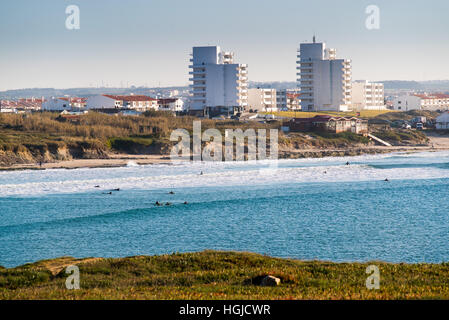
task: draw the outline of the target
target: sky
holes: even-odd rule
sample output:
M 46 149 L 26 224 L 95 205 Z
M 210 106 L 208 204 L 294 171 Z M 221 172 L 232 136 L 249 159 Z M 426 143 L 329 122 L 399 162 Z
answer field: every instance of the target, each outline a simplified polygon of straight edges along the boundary
M 192 46 L 219 45 L 226 50 L 235 52 L 235 62 L 248 64 L 249 81 L 296 81 L 296 51 L 300 42 L 311 41 L 314 34 L 319 42 L 325 41 L 329 47 L 336 48 L 338 57 L 352 60 L 353 79 L 384 80 L 438 80 L 449 79 L 449 20 L 447 16 L 449 0 L 338 0 L 318 0 L 312 1 L 292 0 L 120 0 L 1 0 L 0 5 L 0 91 L 12 89 L 51 87 L 55 88 L 113 86 L 172 86 L 188 84 L 188 65 Z M 70 5 L 78 5 L 80 12 L 80 29 L 72 30 L 66 29 L 66 8 Z M 365 25 L 368 15 L 365 11 L 368 5 L 377 5 L 380 11 L 380 29 L 368 30 Z

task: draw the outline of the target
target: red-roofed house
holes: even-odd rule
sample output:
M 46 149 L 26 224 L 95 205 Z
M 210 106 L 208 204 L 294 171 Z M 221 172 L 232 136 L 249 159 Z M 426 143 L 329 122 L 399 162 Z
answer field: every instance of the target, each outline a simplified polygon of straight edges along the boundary
M 162 99 L 158 99 L 158 110 L 164 111 L 168 111 L 177 112 L 183 111 L 184 102 L 179 98 L 160 98 Z
M 393 106 L 394 110 L 402 111 L 417 110 L 429 110 L 434 111 L 438 110 L 442 111 L 445 110 L 449 110 L 449 95 L 446 94 L 436 93 L 434 94 L 420 94 L 406 95 L 398 97 L 393 100 Z
M 158 110 L 158 106 L 157 99 L 148 96 L 140 95 L 113 95 L 106 94 L 102 95 L 98 95 L 87 98 L 86 109 L 119 109 L 123 108 L 127 109 L 131 109 L 142 112 L 152 109 L 154 110 Z
M 53 97 L 42 103 L 42 110 L 45 111 L 62 111 L 67 110 L 69 111 L 73 109 L 77 109 L 79 110 L 84 108 L 85 107 L 86 99 L 84 98 L 72 97 L 56 97 L 58 98 Z
M 294 118 L 283 125 L 289 127 L 290 131 L 297 132 L 306 132 L 310 131 L 327 132 L 334 133 L 347 132 L 351 132 L 359 134 L 368 134 L 368 122 L 365 120 L 359 119 L 355 117 L 335 117 L 328 115 L 318 115 L 312 118 Z

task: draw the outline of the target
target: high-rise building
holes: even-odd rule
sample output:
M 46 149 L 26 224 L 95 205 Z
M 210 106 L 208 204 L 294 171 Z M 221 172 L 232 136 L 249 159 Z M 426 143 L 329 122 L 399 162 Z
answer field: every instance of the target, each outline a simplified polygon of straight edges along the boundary
M 386 109 L 384 101 L 384 85 L 381 83 L 374 83 L 364 80 L 357 80 L 352 83 L 352 110 L 384 110 Z
M 233 62 L 234 53 L 222 51 L 220 47 L 216 46 L 206 46 L 204 47 L 193 47 L 190 69 L 191 93 L 190 113 L 199 115 L 212 116 L 225 113 L 232 114 L 243 111 L 247 106 L 248 83 L 247 74 L 247 64 L 237 64 Z
M 315 36 L 312 43 L 301 43 L 298 53 L 297 67 L 298 85 L 301 95 L 301 109 L 304 111 L 347 111 L 351 103 L 351 61 L 346 59 L 336 59 L 336 49 L 326 48 L 326 43 L 315 43 Z

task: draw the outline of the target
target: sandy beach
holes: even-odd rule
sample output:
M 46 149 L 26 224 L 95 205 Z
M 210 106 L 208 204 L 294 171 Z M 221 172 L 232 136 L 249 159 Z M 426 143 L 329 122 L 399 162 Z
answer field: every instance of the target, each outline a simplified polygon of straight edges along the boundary
M 122 167 L 134 163 L 138 165 L 153 164 L 169 164 L 173 162 L 168 155 L 140 155 L 118 154 L 110 154 L 108 159 L 76 159 L 65 161 L 52 162 L 39 164 L 40 163 L 18 164 L 7 166 L 0 166 L 0 170 L 21 170 L 30 169 L 39 170 L 60 168 L 61 169 L 92 168 L 103 167 Z M 430 141 L 427 146 L 394 146 L 390 147 L 382 146 L 375 146 L 339 149 L 292 149 L 280 151 L 279 154 L 280 158 L 293 158 L 298 154 L 306 155 L 306 157 L 320 157 L 333 155 L 358 154 L 369 154 L 399 152 L 411 152 L 434 151 L 449 150 L 449 136 L 442 136 L 437 133 L 429 132 L 427 135 Z
M 38 163 L 22 164 L 17 164 L 10 166 L 0 166 L 0 170 L 15 170 L 34 169 L 38 170 L 51 169 L 58 169 L 56 168 L 65 169 L 87 168 L 108 167 L 122 167 L 134 163 L 138 165 L 151 164 L 170 164 L 171 162 L 169 156 L 163 155 L 139 155 L 117 154 L 111 154 L 108 159 L 77 159 L 47 163 L 42 163 L 42 166 Z

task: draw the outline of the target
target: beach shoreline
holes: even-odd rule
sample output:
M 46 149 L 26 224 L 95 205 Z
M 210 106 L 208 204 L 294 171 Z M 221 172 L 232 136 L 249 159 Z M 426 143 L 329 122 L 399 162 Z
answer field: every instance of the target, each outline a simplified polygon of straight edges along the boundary
M 374 146 L 345 148 L 325 149 L 316 148 L 304 149 L 283 149 L 279 150 L 279 159 L 317 158 L 330 157 L 341 157 L 391 153 L 400 152 L 423 152 L 428 151 L 433 152 L 449 150 L 449 136 L 441 136 L 434 133 L 428 134 L 429 141 L 429 145 L 416 145 L 394 146 L 389 147 L 385 146 Z M 0 171 L 31 170 L 62 169 L 103 168 L 124 167 L 130 165 L 171 164 L 177 160 L 172 160 L 169 155 L 143 155 L 121 154 L 109 154 L 108 158 L 80 159 L 76 159 L 41 163 L 23 163 L 4 166 L 0 166 Z

